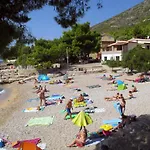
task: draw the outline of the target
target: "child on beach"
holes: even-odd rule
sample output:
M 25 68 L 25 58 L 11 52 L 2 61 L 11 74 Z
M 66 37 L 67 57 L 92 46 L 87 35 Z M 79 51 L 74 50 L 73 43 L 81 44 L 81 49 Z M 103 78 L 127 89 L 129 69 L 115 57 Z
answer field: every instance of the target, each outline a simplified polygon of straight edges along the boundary
M 67 102 L 66 107 L 67 108 L 65 108 L 67 113 L 68 114 L 66 114 L 64 119 L 66 120 L 66 116 L 69 115 L 70 115 L 70 119 L 72 119 L 72 117 L 71 108 L 73 111 L 72 103 L 72 99 L 71 99 Z

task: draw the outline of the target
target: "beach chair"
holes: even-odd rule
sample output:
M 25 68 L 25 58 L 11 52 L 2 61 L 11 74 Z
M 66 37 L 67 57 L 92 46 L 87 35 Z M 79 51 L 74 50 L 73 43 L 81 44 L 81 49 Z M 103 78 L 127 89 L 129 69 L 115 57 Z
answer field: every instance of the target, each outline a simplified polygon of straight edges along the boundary
M 34 143 L 26 142 L 22 142 L 19 148 L 17 149 L 20 150 L 43 150 L 41 148 L 37 147 L 38 146 Z

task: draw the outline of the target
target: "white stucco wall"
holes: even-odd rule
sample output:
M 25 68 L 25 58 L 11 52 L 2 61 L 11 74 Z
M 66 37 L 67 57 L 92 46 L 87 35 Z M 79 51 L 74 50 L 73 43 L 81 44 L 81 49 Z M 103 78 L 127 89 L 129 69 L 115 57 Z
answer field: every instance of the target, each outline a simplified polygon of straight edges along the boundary
M 115 53 L 102 53 L 102 61 L 105 61 L 105 57 L 107 57 L 107 60 L 111 60 L 113 57 L 113 60 L 116 60 L 116 56 L 120 56 L 119 57 L 120 62 L 122 59 L 122 54 L 121 53 L 117 53 L 113 52 Z

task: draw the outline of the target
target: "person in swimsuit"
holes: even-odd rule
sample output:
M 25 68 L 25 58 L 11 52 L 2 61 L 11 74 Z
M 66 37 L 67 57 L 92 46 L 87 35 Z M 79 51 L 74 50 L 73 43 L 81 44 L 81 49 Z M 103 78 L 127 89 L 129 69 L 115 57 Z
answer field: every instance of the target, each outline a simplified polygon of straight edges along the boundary
M 84 127 L 82 130 L 80 130 L 76 137 L 76 139 L 69 145 L 66 146 L 68 147 L 75 147 L 73 146 L 83 147 L 85 144 L 87 137 L 87 131 Z
M 78 97 L 77 102 L 83 102 L 84 100 L 84 98 L 82 94 L 80 94 L 79 99 Z
M 137 90 L 136 86 L 132 85 L 133 89 L 130 91 L 134 92 L 137 92 Z
M 40 106 L 42 106 L 42 102 L 44 102 L 44 106 L 46 106 L 45 92 L 45 87 L 44 89 L 41 85 L 39 89 L 37 92 L 39 96 L 40 100 Z
M 128 98 L 130 99 L 134 98 L 133 97 L 132 91 L 129 91 Z
M 119 99 L 120 94 L 118 92 L 115 96 L 111 97 L 105 97 L 104 99 L 108 101 L 115 101 Z
M 120 94 L 119 100 L 120 102 L 121 110 L 122 114 L 121 116 L 122 118 L 126 115 L 124 115 L 125 111 L 125 108 L 126 102 L 123 96 L 123 94 Z
M 67 108 L 65 108 L 67 113 L 68 114 L 66 114 L 64 119 L 66 120 L 66 116 L 69 115 L 70 115 L 70 119 L 72 119 L 72 117 L 71 108 L 73 111 L 72 103 L 72 99 L 71 99 L 67 102 L 66 107 Z

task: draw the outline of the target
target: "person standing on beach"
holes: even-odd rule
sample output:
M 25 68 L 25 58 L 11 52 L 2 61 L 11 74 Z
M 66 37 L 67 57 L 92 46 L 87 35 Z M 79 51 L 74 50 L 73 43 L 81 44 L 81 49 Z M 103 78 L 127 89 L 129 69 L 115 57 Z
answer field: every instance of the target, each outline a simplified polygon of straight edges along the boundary
M 120 102 L 121 112 L 122 112 L 121 116 L 122 118 L 126 115 L 124 115 L 125 111 L 125 107 L 126 103 L 125 98 L 124 99 L 123 94 L 120 94 L 119 100 Z
M 38 89 L 36 88 L 38 88 L 37 83 L 38 85 L 38 81 L 35 77 L 34 82 L 34 88 Z
M 72 117 L 71 108 L 73 111 L 72 103 L 72 99 L 71 99 L 67 102 L 66 107 L 67 108 L 65 108 L 67 113 L 68 114 L 66 114 L 64 119 L 66 120 L 66 116 L 69 115 L 70 115 L 70 119 L 72 119 Z
M 37 93 L 39 94 L 40 102 L 40 106 L 42 106 L 42 102 L 44 101 L 44 106 L 46 106 L 45 92 L 45 88 L 44 88 L 41 86 Z

